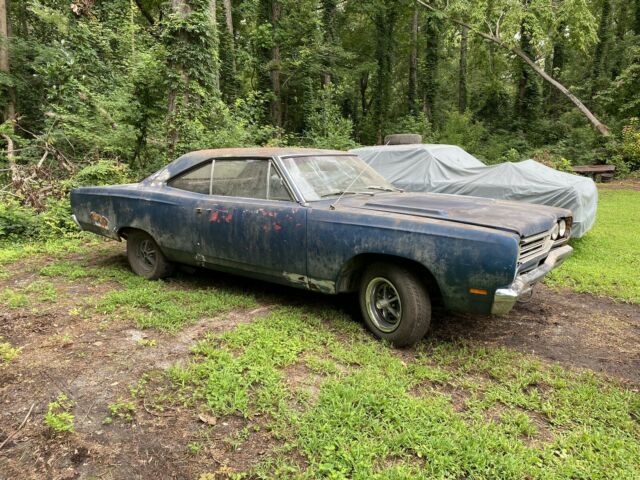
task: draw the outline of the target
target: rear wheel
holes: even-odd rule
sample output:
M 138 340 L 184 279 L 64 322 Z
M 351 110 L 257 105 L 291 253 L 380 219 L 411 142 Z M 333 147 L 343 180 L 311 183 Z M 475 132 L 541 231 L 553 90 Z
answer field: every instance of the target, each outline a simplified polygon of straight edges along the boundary
M 367 327 L 379 338 L 388 340 L 396 346 L 400 347 L 412 345 L 424 337 L 429 328 L 431 315 L 431 307 L 427 289 L 414 272 L 404 267 L 383 263 L 378 263 L 370 266 L 363 275 L 359 293 L 361 310 Z
M 127 254 L 128 260 L 133 271 L 137 274 L 149 280 L 154 280 L 167 277 L 173 272 L 173 266 L 166 258 L 153 238 L 145 232 L 138 231 L 127 234 Z

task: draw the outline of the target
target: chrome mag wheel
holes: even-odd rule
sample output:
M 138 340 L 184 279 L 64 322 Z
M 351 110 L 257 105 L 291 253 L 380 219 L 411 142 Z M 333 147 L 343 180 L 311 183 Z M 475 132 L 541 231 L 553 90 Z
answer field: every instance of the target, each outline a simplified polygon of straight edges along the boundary
M 369 282 L 366 289 L 366 304 L 369 315 L 372 322 L 381 332 L 388 333 L 394 332 L 400 325 L 402 317 L 402 303 L 398 292 L 394 285 L 388 280 L 382 277 L 376 277 Z

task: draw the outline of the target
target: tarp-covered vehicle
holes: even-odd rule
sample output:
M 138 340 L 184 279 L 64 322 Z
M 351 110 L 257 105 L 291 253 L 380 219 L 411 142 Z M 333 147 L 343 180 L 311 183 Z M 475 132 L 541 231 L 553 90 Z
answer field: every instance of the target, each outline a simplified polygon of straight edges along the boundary
M 395 186 L 411 192 L 427 192 L 455 194 L 517 201 L 566 208 L 573 212 L 573 237 L 581 237 L 589 231 L 595 222 L 598 198 L 597 186 L 591 179 L 558 171 L 533 160 L 488 166 L 459 147 L 448 145 L 415 144 L 366 147 L 352 150 Z

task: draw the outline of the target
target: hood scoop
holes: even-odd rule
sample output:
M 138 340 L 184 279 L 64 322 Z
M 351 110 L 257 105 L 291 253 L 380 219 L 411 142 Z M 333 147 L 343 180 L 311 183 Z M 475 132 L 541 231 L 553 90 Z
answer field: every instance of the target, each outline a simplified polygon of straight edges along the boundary
M 398 205 L 391 205 L 382 203 L 368 202 L 363 205 L 364 208 L 369 208 L 377 210 L 383 210 L 389 212 L 395 213 L 416 215 L 443 218 L 449 217 L 448 211 L 430 208 L 412 206 Z

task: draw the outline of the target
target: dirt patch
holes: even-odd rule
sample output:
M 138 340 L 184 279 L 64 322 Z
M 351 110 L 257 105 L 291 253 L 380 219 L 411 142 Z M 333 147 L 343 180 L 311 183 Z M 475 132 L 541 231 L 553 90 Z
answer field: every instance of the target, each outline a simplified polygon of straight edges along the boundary
M 598 188 L 602 190 L 631 190 L 640 191 L 640 179 L 626 179 L 624 180 L 617 180 L 604 184 L 598 184 Z
M 502 317 L 451 314 L 444 313 L 435 316 L 432 334 L 437 338 L 452 340 L 463 338 L 478 341 L 484 344 L 506 346 L 523 352 L 537 355 L 547 360 L 556 361 L 566 365 L 591 369 L 636 384 L 640 384 L 640 351 L 637 347 L 640 343 L 640 306 L 616 302 L 606 298 L 576 293 L 566 290 L 553 290 L 542 285 L 537 288 L 535 294 L 529 303 L 517 305 L 509 315 Z

